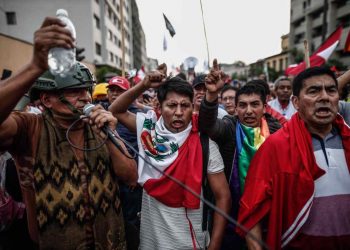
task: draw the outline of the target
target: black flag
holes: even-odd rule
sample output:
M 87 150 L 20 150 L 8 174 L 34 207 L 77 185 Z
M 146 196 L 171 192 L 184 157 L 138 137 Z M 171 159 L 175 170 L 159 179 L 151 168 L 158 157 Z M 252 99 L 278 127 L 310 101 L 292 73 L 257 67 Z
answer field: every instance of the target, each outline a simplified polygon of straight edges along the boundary
M 164 14 L 163 12 L 163 16 L 165 21 L 166 27 L 168 30 L 171 36 L 173 37 L 176 33 L 172 25 L 165 15 Z

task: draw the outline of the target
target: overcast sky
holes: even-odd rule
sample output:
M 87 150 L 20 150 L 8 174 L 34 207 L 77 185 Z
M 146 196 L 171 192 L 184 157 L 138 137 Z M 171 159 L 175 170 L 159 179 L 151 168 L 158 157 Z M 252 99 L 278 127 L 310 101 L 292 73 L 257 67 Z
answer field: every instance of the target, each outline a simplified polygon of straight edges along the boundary
M 231 63 L 238 60 L 242 60 L 246 63 L 251 63 L 261 59 L 281 52 L 281 36 L 289 33 L 290 7 L 290 0 L 202 0 L 204 16 L 208 39 L 210 60 L 216 57 L 222 63 Z M 140 19 L 146 38 L 147 57 L 156 58 L 161 62 L 165 61 L 169 65 L 179 66 L 187 57 L 193 56 L 199 59 L 198 68 L 202 67 L 203 63 L 207 58 L 207 52 L 202 19 L 200 1 L 196 0 L 137 0 Z M 176 31 L 176 35 L 172 38 L 166 29 L 162 13 L 167 16 Z M 164 35 L 167 41 L 167 51 L 163 52 L 163 43 Z

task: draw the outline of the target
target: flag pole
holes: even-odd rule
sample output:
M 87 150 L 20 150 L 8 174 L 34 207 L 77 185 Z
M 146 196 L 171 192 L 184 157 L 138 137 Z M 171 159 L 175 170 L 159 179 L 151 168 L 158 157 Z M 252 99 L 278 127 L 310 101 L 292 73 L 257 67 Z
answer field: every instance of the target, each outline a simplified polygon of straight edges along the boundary
M 121 20 L 121 24 L 122 46 L 122 77 L 125 77 L 125 33 L 124 22 L 123 5 L 124 0 L 120 0 L 120 10 Z
M 304 59 L 306 66 L 306 68 L 310 68 L 310 62 L 309 49 L 308 42 L 305 38 L 304 43 Z
M 206 43 L 207 53 L 208 64 L 208 68 L 210 68 L 210 61 L 209 52 L 208 41 L 207 36 L 205 23 L 204 18 L 203 8 L 202 4 L 202 0 L 200 0 L 201 11 L 202 15 L 202 19 L 204 31 Z

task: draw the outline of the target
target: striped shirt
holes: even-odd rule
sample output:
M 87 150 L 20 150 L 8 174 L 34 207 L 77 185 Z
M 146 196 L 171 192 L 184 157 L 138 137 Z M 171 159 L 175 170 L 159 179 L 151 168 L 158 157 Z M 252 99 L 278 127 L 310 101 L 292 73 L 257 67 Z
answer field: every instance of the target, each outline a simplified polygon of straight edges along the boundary
M 317 165 L 327 173 L 315 180 L 315 194 L 312 206 L 307 220 L 301 229 L 299 235 L 292 242 L 290 246 L 294 249 L 350 249 L 350 176 L 346 161 L 341 138 L 335 128 L 323 139 L 313 135 L 312 140 Z
M 189 223 L 186 217 L 186 213 L 185 208 L 176 208 L 168 207 L 147 194 L 145 191 L 143 191 L 141 217 L 140 240 L 140 249 L 165 250 L 169 249 L 170 250 L 176 249 L 183 250 L 192 250 L 193 248 L 192 240 L 190 230 Z M 209 235 L 207 231 L 202 232 L 202 209 L 203 205 L 201 201 L 200 209 L 187 209 L 187 215 L 193 226 L 195 233 L 195 237 L 197 249 L 202 249 L 209 244 Z M 219 152 L 217 144 L 210 140 L 209 141 L 209 151 L 208 174 L 218 173 L 223 171 L 223 161 Z

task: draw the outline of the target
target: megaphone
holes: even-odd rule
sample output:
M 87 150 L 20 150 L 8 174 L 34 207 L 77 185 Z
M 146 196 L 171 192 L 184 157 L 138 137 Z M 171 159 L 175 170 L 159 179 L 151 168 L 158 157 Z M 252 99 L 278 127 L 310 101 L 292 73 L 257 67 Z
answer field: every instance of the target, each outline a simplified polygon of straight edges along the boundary
M 184 64 L 185 68 L 190 69 L 194 69 L 195 67 L 198 63 L 198 59 L 194 57 L 189 57 L 184 60 Z

